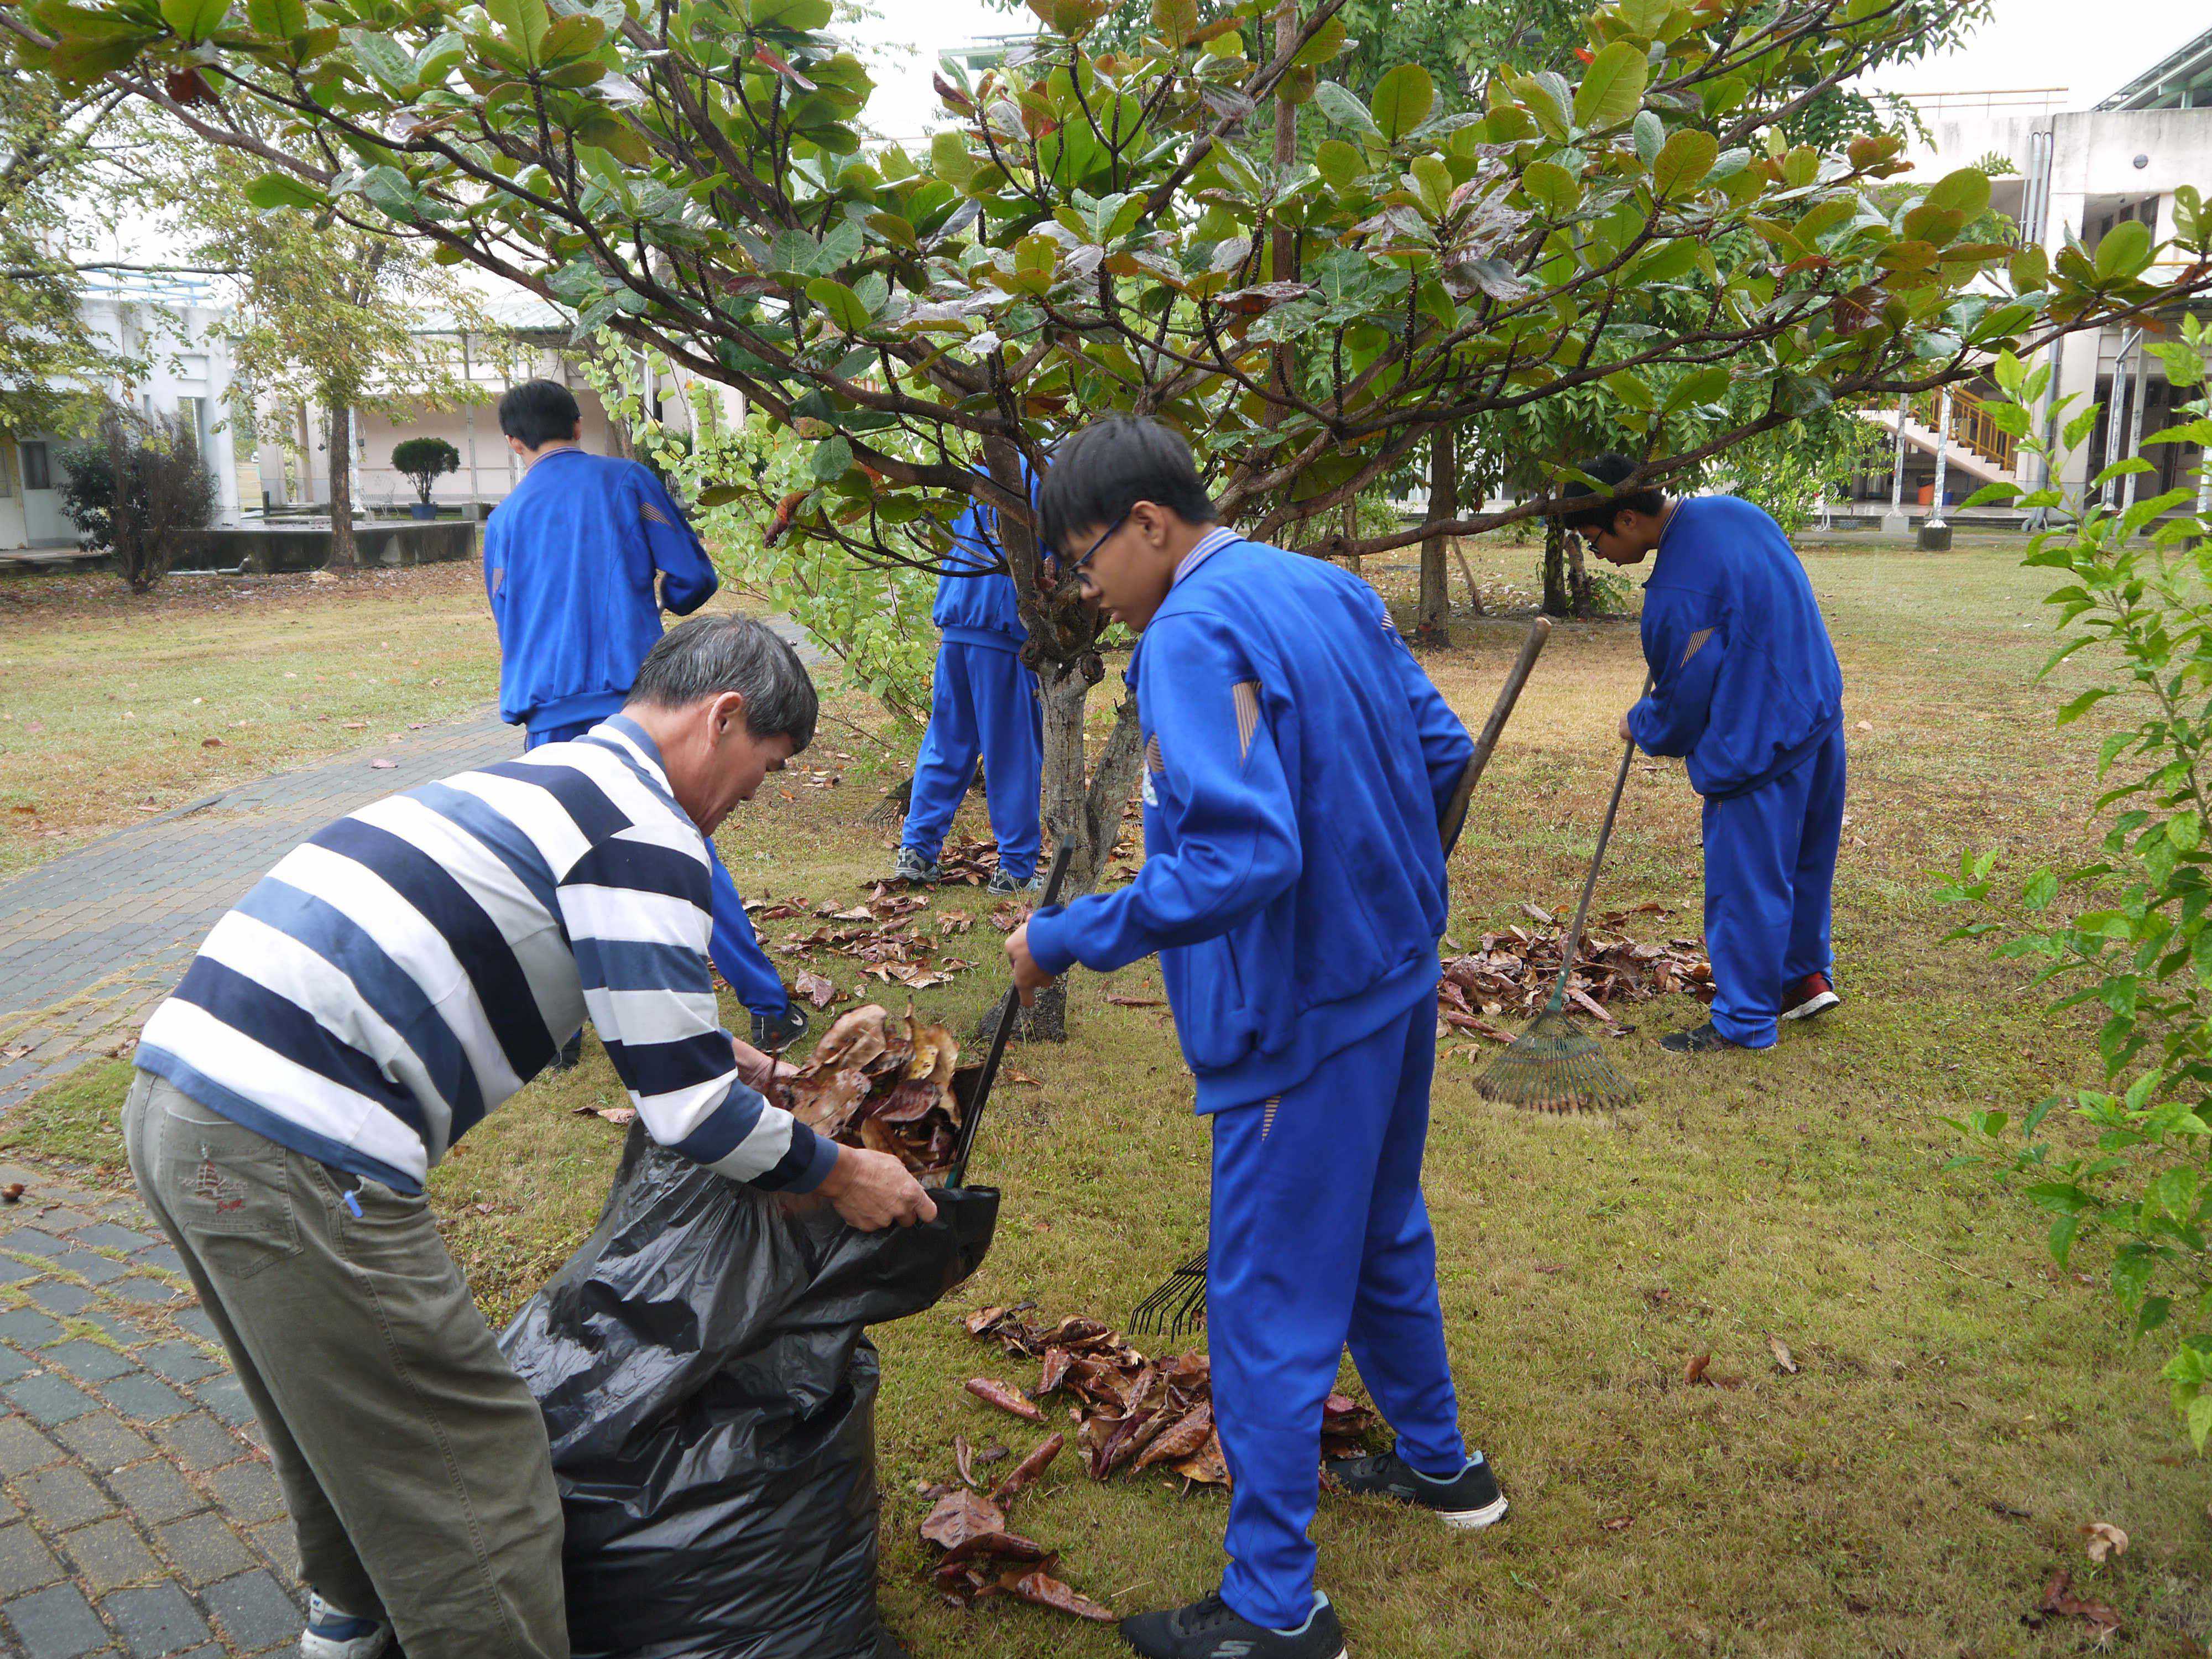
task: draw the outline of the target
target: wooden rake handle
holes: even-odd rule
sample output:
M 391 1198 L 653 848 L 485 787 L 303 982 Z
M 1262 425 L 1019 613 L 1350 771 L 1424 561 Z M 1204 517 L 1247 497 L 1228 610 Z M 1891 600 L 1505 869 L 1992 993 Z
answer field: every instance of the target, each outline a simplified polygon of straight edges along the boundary
M 1449 856 L 1461 834 L 1474 787 L 1486 766 L 1550 634 L 1553 626 L 1548 617 L 1540 616 L 1531 623 L 1518 653 L 1502 685 L 1490 714 L 1475 739 L 1474 751 L 1439 825 L 1445 852 Z

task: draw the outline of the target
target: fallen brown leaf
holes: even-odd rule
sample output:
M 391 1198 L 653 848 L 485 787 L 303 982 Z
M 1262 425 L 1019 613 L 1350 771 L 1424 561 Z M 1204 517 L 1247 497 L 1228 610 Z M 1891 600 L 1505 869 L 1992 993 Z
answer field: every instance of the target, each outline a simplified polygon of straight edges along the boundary
M 974 1377 L 963 1383 L 966 1391 L 988 1404 L 1029 1421 L 1041 1424 L 1044 1419 L 1038 1407 L 1003 1385 L 988 1378 Z
M 1777 1365 L 1785 1374 L 1796 1375 L 1800 1369 L 1789 1347 L 1777 1337 L 1771 1335 L 1767 1338 L 1768 1346 Z
M 1081 1619 L 1104 1623 L 1116 1623 L 1116 1615 L 1110 1610 L 1073 1590 L 1063 1582 L 1039 1570 L 1017 1576 L 1002 1576 L 1001 1585 L 1012 1597 Z
M 939 1498 L 920 1527 L 920 1534 L 924 1539 L 950 1551 L 973 1537 L 1005 1533 L 1006 1517 L 999 1507 L 980 1493 L 962 1487 Z
M 1607 1519 L 1601 1523 L 1602 1529 L 1610 1532 L 1618 1532 L 1626 1529 L 1633 1524 L 1634 1516 L 1625 1515 Z
M 2022 1619 L 2032 1627 L 2039 1627 L 2051 1617 L 2081 1616 L 2098 1645 L 2104 1645 L 2118 1634 L 2121 1626 L 2120 1614 L 2108 1604 L 2080 1597 L 2073 1593 L 2069 1571 L 2056 1569 L 2037 1607 Z
M 2129 1548 L 2130 1540 L 2126 1533 L 2111 1523 L 2100 1521 L 2087 1524 L 2080 1529 L 2087 1540 L 2086 1553 L 2092 1563 L 2102 1563 L 2109 1558 L 2124 1555 Z

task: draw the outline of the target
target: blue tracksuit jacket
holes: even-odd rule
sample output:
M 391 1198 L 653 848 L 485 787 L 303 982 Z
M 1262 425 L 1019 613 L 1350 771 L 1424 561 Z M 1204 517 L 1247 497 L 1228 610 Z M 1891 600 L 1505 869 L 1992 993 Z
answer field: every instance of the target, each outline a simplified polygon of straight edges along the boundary
M 1704 804 L 1706 941 L 1716 975 L 1712 1022 L 1730 1041 L 1757 1048 L 1774 1043 L 1784 993 L 1808 974 L 1831 972 L 1830 903 L 1846 784 L 1840 667 L 1805 570 L 1778 524 L 1758 507 L 1730 496 L 1682 499 L 1666 524 L 1645 595 L 1641 635 L 1654 686 L 1629 713 L 1630 731 L 1648 753 L 1681 757 Z
M 996 512 L 975 503 L 954 522 L 954 545 L 944 562 L 931 617 L 946 641 L 977 645 L 1000 650 L 1018 651 L 1029 635 L 1019 614 L 1012 574 L 1003 569 L 984 576 L 952 574 L 960 568 L 988 569 L 1000 562 Z
M 485 582 L 502 650 L 501 719 L 536 728 L 594 722 L 621 708 L 643 658 L 662 635 L 661 611 L 689 615 L 715 592 L 719 579 L 682 511 L 653 472 L 639 463 L 558 449 L 540 458 L 487 521 L 484 535 Z
M 1628 716 L 1631 732 L 1647 753 L 1685 757 L 1692 787 L 1709 798 L 1750 790 L 1802 763 L 1842 722 L 1840 668 L 1803 567 L 1778 524 L 1759 507 L 1732 496 L 1680 500 L 1665 529 L 1645 591 L 1641 638 L 1654 686 Z
M 1143 635 L 1133 669 L 1144 740 L 1146 863 L 1132 884 L 1033 918 L 1029 943 L 1041 967 L 1058 974 L 1074 963 L 1107 971 L 1158 951 L 1202 1112 L 1262 1099 L 1310 1075 L 1325 1056 L 1373 1032 L 1434 989 L 1448 901 L 1438 822 L 1473 752 L 1469 736 L 1410 653 L 1375 592 L 1345 570 L 1259 543 L 1233 542 L 1178 580 Z

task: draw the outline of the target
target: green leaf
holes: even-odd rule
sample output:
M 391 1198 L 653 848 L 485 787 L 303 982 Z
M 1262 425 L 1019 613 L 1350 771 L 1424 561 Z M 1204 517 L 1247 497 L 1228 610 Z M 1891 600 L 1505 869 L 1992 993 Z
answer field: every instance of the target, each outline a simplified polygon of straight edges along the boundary
M 1373 136 L 1381 137 L 1381 129 L 1365 105 L 1353 94 L 1338 82 L 1325 81 L 1317 84 L 1313 101 L 1331 122 Z
M 357 60 L 389 90 L 403 93 L 412 87 L 416 76 L 413 58 L 388 35 L 363 29 L 349 29 L 344 33 Z
M 1531 162 L 1522 173 L 1522 184 L 1529 194 L 1555 214 L 1565 214 L 1578 205 L 1583 196 L 1580 183 L 1565 167 L 1547 160 Z
M 1972 221 L 1987 210 L 1990 198 L 1990 183 L 1988 176 L 1975 167 L 1964 167 L 1950 173 L 1929 187 L 1922 204 L 1933 209 L 1955 210 L 1962 215 L 1962 222 Z
M 1428 70 L 1418 64 L 1402 64 L 1384 73 L 1377 81 L 1371 101 L 1374 121 L 1385 139 L 1394 144 L 1426 119 L 1434 102 L 1435 89 L 1433 79 Z
M 2080 695 L 2063 706 L 2054 717 L 2054 724 L 2061 726 L 2067 725 L 2080 718 L 2098 702 L 2116 693 L 2110 688 L 2094 688 Z
M 826 485 L 842 477 L 854 465 L 854 454 L 850 442 L 842 435 L 836 435 L 816 446 L 809 459 L 810 471 L 815 483 Z
M 1332 16 L 1313 36 L 1294 58 L 1293 65 L 1304 68 L 1316 68 L 1331 62 L 1342 54 L 1347 44 L 1347 33 L 1340 16 Z M 1154 0 L 1157 6 L 1162 0 Z
M 1666 137 L 1663 125 L 1656 114 L 1647 109 L 1636 115 L 1632 130 L 1632 141 L 1639 160 L 1648 167 L 1655 162 L 1662 149 Z
M 1662 415 L 1671 415 L 1685 408 L 1717 400 L 1727 392 L 1730 379 L 1729 370 L 1724 366 L 1712 365 L 1694 371 L 1678 382 L 1667 397 L 1661 411 Z
M 228 0 L 160 0 L 160 12 L 164 22 L 182 40 L 196 44 L 210 37 L 222 23 L 228 10 Z
M 1608 129 L 1632 118 L 1640 106 L 1648 80 L 1646 53 L 1626 40 L 1615 40 L 1598 52 L 1587 70 L 1575 98 L 1574 112 L 1577 125 L 1585 129 Z
M 2148 265 L 2154 252 L 2151 230 L 2139 221 L 2130 220 L 2117 225 L 2100 240 L 2094 253 L 2094 268 L 2100 282 L 2136 276 Z
M 526 64 L 535 68 L 541 61 L 540 49 L 552 22 L 544 0 L 483 0 L 484 9 L 500 32 L 501 39 L 520 56 Z
M 1152 0 L 1151 16 L 1153 27 L 1170 45 L 1178 49 L 1185 46 L 1199 26 L 1199 10 L 1196 0 Z
M 1331 138 L 1323 141 L 1316 150 L 1315 165 L 1323 179 L 1340 196 L 1349 192 L 1366 171 L 1365 160 L 1358 149 L 1341 139 Z
M 1448 209 L 1454 185 L 1449 169 L 1441 159 L 1430 154 L 1415 156 L 1410 165 L 1410 174 L 1414 182 L 1415 191 L 1431 220 L 1441 220 Z
M 1663 201 L 1688 191 L 1701 183 L 1712 170 L 1719 151 L 1718 140 L 1705 131 L 1692 129 L 1677 131 L 1668 139 L 1652 167 L 1654 195 Z
M 304 0 L 247 0 L 247 15 L 250 27 L 257 33 L 276 40 L 287 41 L 311 26 L 312 21 Z
M 806 295 L 848 333 L 857 334 L 865 331 L 872 320 L 869 310 L 854 290 L 832 277 L 817 277 L 806 283 Z
M 253 207 L 264 210 L 283 208 L 306 210 L 321 206 L 325 199 L 321 193 L 302 180 L 289 173 L 272 172 L 258 176 L 246 185 L 243 194 Z

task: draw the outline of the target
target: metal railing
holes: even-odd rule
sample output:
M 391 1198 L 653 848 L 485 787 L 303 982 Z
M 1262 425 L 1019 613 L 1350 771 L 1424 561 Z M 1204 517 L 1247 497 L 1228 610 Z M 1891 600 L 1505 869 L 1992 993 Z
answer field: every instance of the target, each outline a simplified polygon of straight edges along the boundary
M 2053 88 L 1909 93 L 1889 94 L 1914 106 L 1923 118 L 1973 113 L 2041 114 L 2063 111 L 2070 99 L 2070 88 Z
M 1997 426 L 1988 404 L 1975 393 L 1954 387 L 1951 398 L 1951 420 L 1948 438 L 2002 471 L 2013 471 L 2018 448 L 2017 440 Z M 1928 391 L 1911 401 L 1911 417 L 1933 431 L 1939 420 L 1940 393 Z

